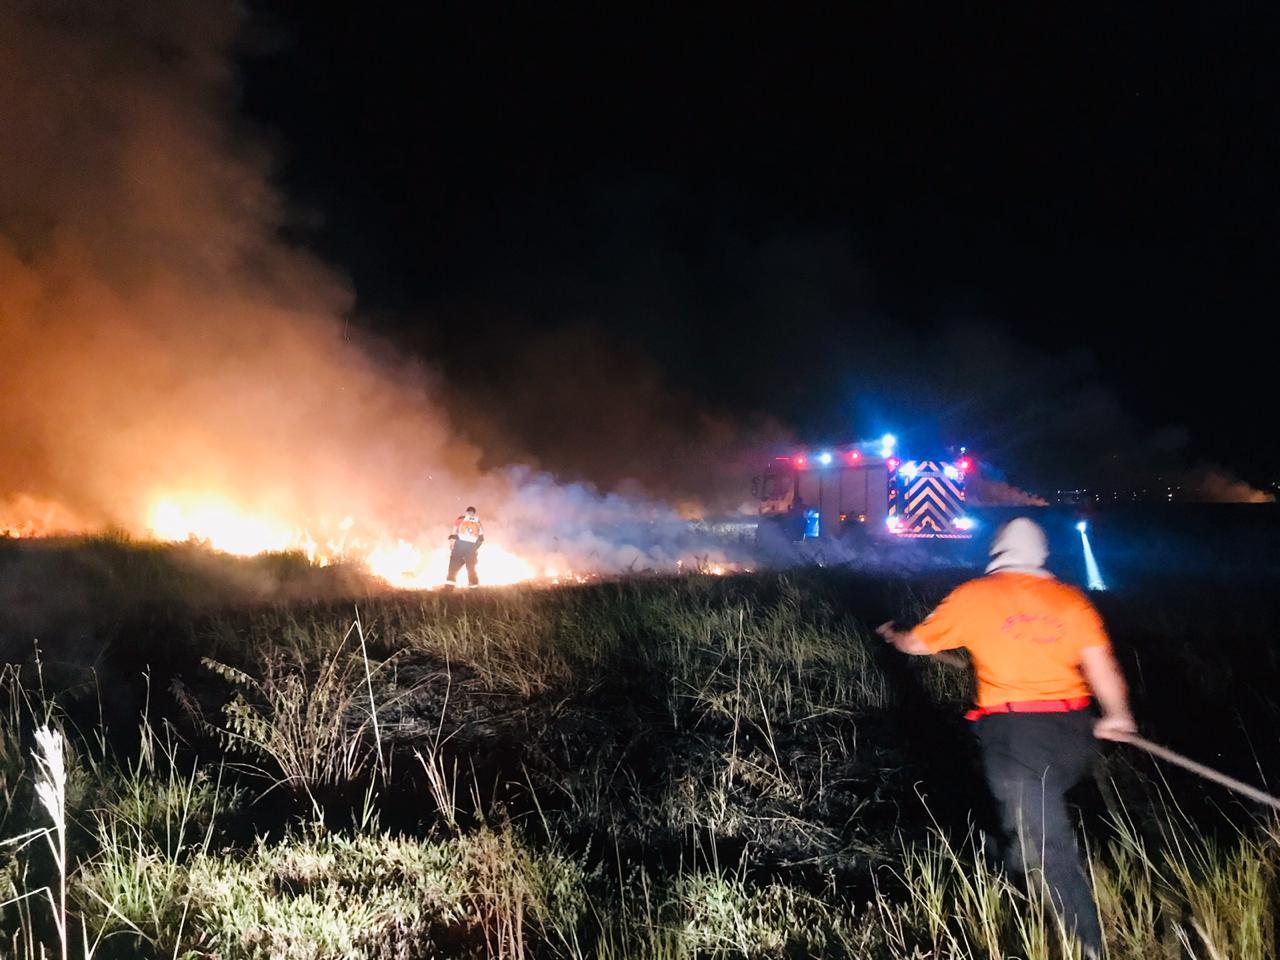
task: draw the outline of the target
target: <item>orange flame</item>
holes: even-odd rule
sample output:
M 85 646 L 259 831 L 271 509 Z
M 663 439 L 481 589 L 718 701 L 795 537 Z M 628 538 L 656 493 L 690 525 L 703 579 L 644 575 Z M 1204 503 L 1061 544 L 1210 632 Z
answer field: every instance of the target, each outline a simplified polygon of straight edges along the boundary
M 148 530 L 155 538 L 168 541 L 200 540 L 218 551 L 244 556 L 268 552 L 299 550 L 321 565 L 341 560 L 361 561 L 371 573 L 393 586 L 405 589 L 430 589 L 444 585 L 450 550 L 449 545 L 429 546 L 399 538 L 366 540 L 351 534 L 357 524 L 351 516 L 342 519 L 333 531 L 326 531 L 327 524 L 321 524 L 321 533 L 333 533 L 320 541 L 306 525 L 293 526 L 273 516 L 243 510 L 227 498 L 217 495 L 184 494 L 163 496 L 154 501 L 148 514 Z M 480 570 L 484 585 L 508 585 L 541 578 L 555 579 L 555 573 L 494 543 L 482 547 Z
M 443 523 L 415 538 L 375 533 L 376 524 L 360 524 L 355 517 L 345 516 L 335 523 L 325 519 L 289 519 L 264 507 L 245 507 L 226 494 L 213 492 L 171 491 L 146 499 L 145 520 L 132 531 L 166 542 L 196 541 L 221 552 L 243 557 L 272 552 L 299 551 L 321 566 L 341 561 L 362 563 L 375 577 L 398 589 L 436 589 L 445 584 L 450 552 Z M 479 573 L 483 586 L 502 586 L 531 582 L 553 586 L 589 582 L 596 574 L 575 570 L 569 557 L 559 553 L 523 552 L 503 537 L 500 525 L 490 525 L 491 536 L 480 552 Z M 83 522 L 53 502 L 25 499 L 0 506 L 0 536 L 34 537 L 100 532 L 102 527 Z M 695 564 L 676 559 L 670 572 L 694 572 L 718 576 L 740 569 L 736 564 L 697 557 Z

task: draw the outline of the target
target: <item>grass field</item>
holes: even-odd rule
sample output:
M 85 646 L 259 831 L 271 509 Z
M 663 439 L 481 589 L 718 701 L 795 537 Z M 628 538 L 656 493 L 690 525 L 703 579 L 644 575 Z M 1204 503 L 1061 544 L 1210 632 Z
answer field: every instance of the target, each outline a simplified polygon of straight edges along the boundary
M 1041 901 L 994 870 L 982 834 L 990 818 L 962 713 L 969 682 L 963 671 L 897 656 L 869 632 L 881 619 L 920 617 L 956 578 L 868 577 L 823 570 L 624 581 L 550 590 L 511 588 L 460 595 L 378 593 L 353 570 L 317 570 L 291 555 L 236 561 L 188 546 L 162 547 L 109 539 L 43 545 L 0 543 L 0 708 L 0 956 L 347 958 L 476 957 L 1054 957 L 1068 955 Z M 1276 954 L 1280 827 L 1227 795 L 1116 747 L 1077 797 L 1111 957 L 1273 958 Z M 1280 776 L 1280 659 L 1268 590 L 1181 581 L 1100 597 L 1147 734 L 1254 783 Z

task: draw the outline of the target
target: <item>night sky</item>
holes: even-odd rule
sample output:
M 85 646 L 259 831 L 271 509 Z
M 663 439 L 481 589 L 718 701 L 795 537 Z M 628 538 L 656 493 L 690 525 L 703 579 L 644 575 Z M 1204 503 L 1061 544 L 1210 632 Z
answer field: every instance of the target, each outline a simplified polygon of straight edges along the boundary
M 546 4 L 346 5 L 254 3 L 240 62 L 241 115 L 277 155 L 276 180 L 291 205 L 290 235 L 351 277 L 359 322 L 435 363 L 449 385 L 452 415 L 466 426 L 468 404 L 551 466 L 590 472 L 569 450 L 594 441 L 631 406 L 647 404 L 699 431 L 709 419 L 749 432 L 769 416 L 809 443 L 898 431 L 919 448 L 964 442 L 1012 481 L 1040 490 L 1076 484 L 1146 484 L 1154 475 L 1218 465 L 1261 487 L 1280 479 L 1273 380 L 1280 197 L 1280 9 L 1272 4 L 886 4 L 654 13 L 653 9 Z

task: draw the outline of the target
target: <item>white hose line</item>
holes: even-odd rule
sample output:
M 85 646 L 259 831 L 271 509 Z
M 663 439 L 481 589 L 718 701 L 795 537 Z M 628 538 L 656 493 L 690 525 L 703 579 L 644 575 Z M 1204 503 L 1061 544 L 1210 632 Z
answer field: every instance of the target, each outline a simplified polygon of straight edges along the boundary
M 1280 811 L 1280 799 L 1241 781 L 1235 779 L 1158 744 L 1136 735 L 1131 735 L 1115 741 L 1129 744 L 1158 758 L 1187 770 L 1249 798 L 1259 803 Z M 957 653 L 941 652 L 932 655 L 934 659 L 950 667 L 962 668 L 968 665 Z
M 1115 741 L 1131 745 L 1167 762 L 1183 768 L 1262 804 L 1280 811 L 1280 799 L 1241 781 L 1235 779 L 1162 746 L 1135 735 Z

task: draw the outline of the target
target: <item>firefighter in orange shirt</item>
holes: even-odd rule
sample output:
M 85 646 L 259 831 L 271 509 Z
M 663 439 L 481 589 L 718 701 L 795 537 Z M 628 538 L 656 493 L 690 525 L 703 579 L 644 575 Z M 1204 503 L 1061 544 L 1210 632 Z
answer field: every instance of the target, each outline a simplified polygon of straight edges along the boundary
M 1043 566 L 1049 554 L 1044 530 L 1028 518 L 1017 518 L 1002 526 L 993 540 L 986 575 L 957 587 L 917 628 L 901 631 L 893 621 L 877 628 L 882 637 L 906 654 L 925 655 L 967 647 L 977 676 L 977 707 L 966 716 L 975 723 L 986 779 L 1000 812 L 1004 859 L 1010 871 L 1025 874 L 1034 870 L 1043 878 L 1066 929 L 1080 941 L 1087 956 L 1102 956 L 1102 939 L 1096 906 L 1080 859 L 1064 794 L 1088 772 L 1096 751 L 1093 738 L 1121 740 L 1136 732 L 1124 679 L 1097 611 L 1081 591 L 1056 580 Z M 1089 708 L 1095 699 L 1102 713 L 1097 719 Z
M 453 529 L 448 539 L 452 542 L 446 586 L 451 588 L 455 586 L 458 572 L 464 566 L 466 567 L 469 587 L 477 587 L 479 583 L 476 567 L 478 549 L 484 542 L 483 527 L 474 506 L 468 506 L 464 514 L 456 519 Z

